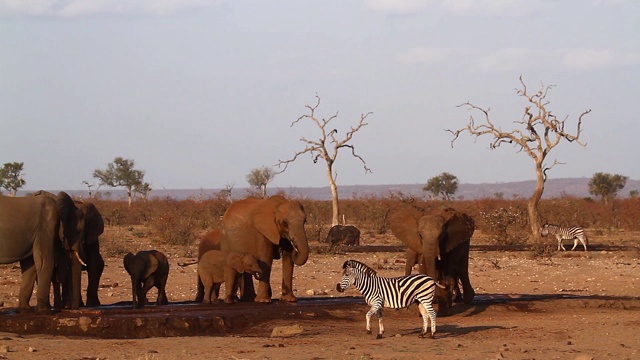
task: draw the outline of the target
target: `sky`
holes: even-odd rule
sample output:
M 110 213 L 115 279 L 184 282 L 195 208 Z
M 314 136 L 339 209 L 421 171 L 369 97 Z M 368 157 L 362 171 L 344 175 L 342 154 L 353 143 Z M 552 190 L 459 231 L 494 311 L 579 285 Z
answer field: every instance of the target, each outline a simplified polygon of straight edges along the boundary
M 97 184 L 92 171 L 106 168 L 117 156 L 133 160 L 153 189 L 199 189 L 248 186 L 246 176 L 253 168 L 272 167 L 306 147 L 300 138 L 319 139 L 319 128 L 308 119 L 293 123 L 321 98 L 316 113 L 321 120 L 337 115 L 331 124 L 340 140 L 368 112 L 367 123 L 350 141 L 373 173 L 365 173 L 362 163 L 346 151 L 339 153 L 335 166 L 337 185 L 416 184 L 445 172 L 456 175 L 461 183 L 497 183 L 535 179 L 534 162 L 512 145 L 490 150 L 491 137 L 473 137 L 464 132 L 451 147 L 452 135 L 444 130 L 463 128 L 472 116 L 479 122 L 483 116 L 458 105 L 467 102 L 489 110 L 491 121 L 505 131 L 518 129 L 527 102 L 516 94 L 520 76 L 531 91 L 550 84 L 547 106 L 574 134 L 578 117 L 585 111 L 581 140 L 586 146 L 564 142 L 551 151 L 546 163 L 561 162 L 548 173 L 549 178 L 590 177 L 598 171 L 640 179 L 640 119 L 635 105 L 640 95 L 640 1 L 608 0 L 323 0 L 0 0 L 0 163 L 24 162 L 25 189 L 86 190 L 83 180 Z M 275 177 L 269 188 L 327 187 L 326 164 L 304 155 Z

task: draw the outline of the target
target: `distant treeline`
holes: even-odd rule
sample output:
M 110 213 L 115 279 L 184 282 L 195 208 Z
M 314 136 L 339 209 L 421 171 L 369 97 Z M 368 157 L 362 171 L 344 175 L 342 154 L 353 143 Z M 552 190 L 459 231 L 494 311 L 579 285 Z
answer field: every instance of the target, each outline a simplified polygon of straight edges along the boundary
M 448 207 L 466 212 L 474 218 L 477 230 L 500 244 L 516 244 L 526 242 L 530 236 L 526 199 L 489 199 L 443 202 L 397 194 L 384 197 L 367 196 L 340 201 L 341 219 L 360 228 L 363 234 L 374 236 L 388 233 L 388 218 L 394 209 L 410 206 L 428 212 Z M 143 225 L 151 232 L 153 237 L 170 244 L 191 244 L 198 234 L 219 226 L 223 213 L 230 203 L 224 197 L 210 198 L 178 200 L 168 198 L 134 202 L 130 208 L 125 200 L 114 201 L 101 199 L 92 199 L 102 214 L 107 225 L 125 227 Z M 600 234 L 620 230 L 635 231 L 640 230 L 640 198 L 617 199 L 612 204 L 594 200 L 567 196 L 562 198 L 544 199 L 540 202 L 541 221 L 567 226 L 582 226 Z M 307 231 L 310 241 L 323 242 L 331 225 L 332 211 L 332 202 L 297 198 L 303 203 L 307 216 Z

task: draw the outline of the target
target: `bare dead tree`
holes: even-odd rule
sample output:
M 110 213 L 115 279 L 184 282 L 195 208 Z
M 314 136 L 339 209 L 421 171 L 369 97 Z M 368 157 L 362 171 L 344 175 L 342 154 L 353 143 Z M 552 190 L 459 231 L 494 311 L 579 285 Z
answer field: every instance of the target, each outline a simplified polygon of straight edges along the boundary
M 283 168 L 277 174 L 284 172 L 290 163 L 294 162 L 298 157 L 304 154 L 310 154 L 313 162 L 316 163 L 320 159 L 324 160 L 326 164 L 326 171 L 332 194 L 332 226 L 339 224 L 339 202 L 336 181 L 337 174 L 333 170 L 333 166 L 337 158 L 340 149 L 350 149 L 351 155 L 361 161 L 365 170 L 365 174 L 371 172 L 365 161 L 360 155 L 356 154 L 354 146 L 349 143 L 351 141 L 354 134 L 368 124 L 364 121 L 372 112 L 361 115 L 358 124 L 350 129 L 342 140 L 338 140 L 336 137 L 338 130 L 329 126 L 331 122 L 338 117 L 338 113 L 326 119 L 319 119 L 315 113 L 320 104 L 320 97 L 316 94 L 316 104 L 304 106 L 309 110 L 309 114 L 303 115 L 296 120 L 292 122 L 291 127 L 302 120 L 307 119 L 314 122 L 320 130 L 322 136 L 317 140 L 310 140 L 302 136 L 300 141 L 306 144 L 305 149 L 296 152 L 294 156 L 287 160 L 279 160 L 278 167 Z
M 545 166 L 544 161 L 553 148 L 559 144 L 563 139 L 569 142 L 575 142 L 583 147 L 587 146 L 580 141 L 580 136 L 582 132 L 582 121 L 584 116 L 591 112 L 589 108 L 578 117 L 576 133 L 572 134 L 565 130 L 565 123 L 568 117 L 560 120 L 546 107 L 550 104 L 547 98 L 548 91 L 554 87 L 553 85 L 546 86 L 542 84 L 536 92 L 530 93 L 521 76 L 519 80 L 522 88 L 516 89 L 517 95 L 525 98 L 529 104 L 525 108 L 522 120 L 513 122 L 523 128 L 505 132 L 491 121 L 488 107 L 486 110 L 468 102 L 457 105 L 482 114 L 484 123 L 477 125 L 472 115 L 466 127 L 454 131 L 447 129 L 454 137 L 451 142 L 451 147 L 462 132 L 466 132 L 477 137 L 484 135 L 493 136 L 493 140 L 490 144 L 490 149 L 495 149 L 504 144 L 511 144 L 517 148 L 518 152 L 523 151 L 534 161 L 536 174 L 536 188 L 528 202 L 528 213 L 530 225 L 534 238 L 539 238 L 540 232 L 540 221 L 538 205 L 544 191 L 544 184 L 547 178 L 546 172 L 559 163 L 556 159 L 550 166 Z

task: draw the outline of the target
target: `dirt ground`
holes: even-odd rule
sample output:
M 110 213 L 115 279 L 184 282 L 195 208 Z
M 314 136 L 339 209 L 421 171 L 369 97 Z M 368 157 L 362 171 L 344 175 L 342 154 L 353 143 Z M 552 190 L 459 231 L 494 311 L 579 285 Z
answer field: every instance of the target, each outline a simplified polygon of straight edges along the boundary
M 0 359 L 167 359 L 202 358 L 225 359 L 614 359 L 640 359 L 640 234 L 620 234 L 590 237 L 594 250 L 557 253 L 545 258 L 535 257 L 528 251 L 472 250 L 470 264 L 472 282 L 477 296 L 472 305 L 455 304 L 452 316 L 438 318 L 438 331 L 435 339 L 418 338 L 422 320 L 415 305 L 407 310 L 384 310 L 385 337 L 376 340 L 377 322 L 372 320 L 374 335 L 365 333 L 365 314 L 369 307 L 360 301 L 353 311 L 340 310 L 328 311 L 325 316 L 310 316 L 294 311 L 281 318 L 258 323 L 241 334 L 229 336 L 161 337 L 141 339 L 103 339 L 54 335 L 21 335 L 14 333 L 0 333 Z M 349 258 L 365 262 L 386 276 L 402 275 L 404 267 L 404 254 L 396 252 L 361 253 L 322 255 L 314 252 L 305 266 L 295 268 L 294 288 L 298 298 L 330 299 L 361 296 L 354 288 L 340 294 L 334 289 L 341 276 L 341 264 Z M 107 229 L 106 238 L 121 241 L 123 247 L 133 251 L 157 248 L 169 256 L 171 265 L 167 291 L 170 302 L 185 302 L 195 299 L 196 266 L 182 267 L 177 264 L 194 259 L 185 256 L 185 248 L 158 247 L 149 241 L 115 233 L 116 229 Z M 103 305 L 131 300 L 131 283 L 122 265 L 122 256 L 106 257 L 106 268 L 101 280 L 100 297 Z M 0 300 L 5 308 L 16 306 L 19 287 L 19 267 L 15 264 L 0 266 Z M 272 281 L 275 297 L 280 293 L 281 263 L 275 262 Z M 362 244 L 400 245 L 394 238 L 363 238 Z M 295 334 L 290 336 L 272 336 L 272 332 L 292 325 Z M 156 293 L 153 289 L 148 296 L 154 302 Z M 265 305 L 265 312 L 274 305 Z

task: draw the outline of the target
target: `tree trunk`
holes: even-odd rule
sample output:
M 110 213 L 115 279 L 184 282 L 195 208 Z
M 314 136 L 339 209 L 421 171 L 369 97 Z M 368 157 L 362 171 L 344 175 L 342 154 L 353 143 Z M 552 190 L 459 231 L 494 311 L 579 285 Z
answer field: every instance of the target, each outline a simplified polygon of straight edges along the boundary
M 545 181 L 541 162 L 536 162 L 536 188 L 528 202 L 528 210 L 529 220 L 530 226 L 532 231 L 533 239 L 540 239 L 540 218 L 538 208 L 539 202 L 541 198 L 544 191 L 544 185 Z
M 127 190 L 128 200 L 128 207 L 131 207 L 132 202 L 133 198 L 132 195 L 132 191 L 129 187 Z
M 339 203 L 337 186 L 335 180 L 332 175 L 332 166 L 329 162 L 327 165 L 327 174 L 332 194 L 332 226 L 339 225 Z

